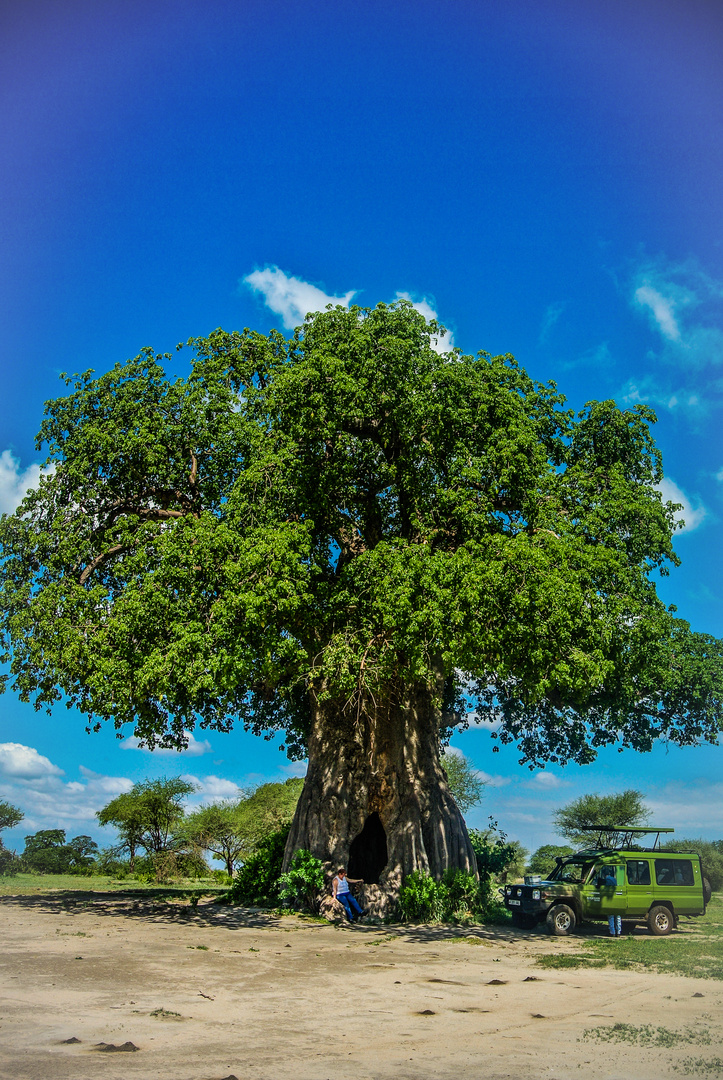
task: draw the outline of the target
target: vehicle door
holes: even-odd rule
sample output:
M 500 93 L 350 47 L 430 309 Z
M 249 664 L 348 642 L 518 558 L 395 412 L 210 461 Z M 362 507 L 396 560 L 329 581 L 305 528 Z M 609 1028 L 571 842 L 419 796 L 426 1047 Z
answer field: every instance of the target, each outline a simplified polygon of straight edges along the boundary
M 648 912 L 653 903 L 654 891 L 652 879 L 650 859 L 642 857 L 626 859 L 627 898 L 628 914 L 633 915 L 642 915 Z
M 627 912 L 627 891 L 625 875 L 625 868 L 623 864 L 598 863 L 594 867 L 582 889 L 583 903 L 583 916 L 594 918 L 606 918 L 612 915 L 624 916 Z M 615 876 L 615 886 L 605 883 L 605 879 Z
M 683 858 L 678 856 L 670 858 L 655 858 L 655 877 L 654 894 L 656 901 L 666 900 L 673 903 L 675 912 L 681 914 L 701 912 L 703 907 L 703 894 L 699 863 L 697 856 Z

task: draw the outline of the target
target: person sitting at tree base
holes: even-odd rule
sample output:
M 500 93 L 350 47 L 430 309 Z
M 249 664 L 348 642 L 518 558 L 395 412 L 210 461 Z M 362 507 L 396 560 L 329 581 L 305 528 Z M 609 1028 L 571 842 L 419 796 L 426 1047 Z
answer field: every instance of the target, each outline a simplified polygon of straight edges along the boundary
M 350 922 L 354 922 L 354 914 L 359 918 L 366 913 L 366 909 L 362 909 L 351 892 L 350 888 L 350 884 L 364 883 L 362 879 L 351 879 L 347 877 L 345 867 L 340 867 L 337 872 L 332 884 L 333 897 L 341 903 L 345 911 Z

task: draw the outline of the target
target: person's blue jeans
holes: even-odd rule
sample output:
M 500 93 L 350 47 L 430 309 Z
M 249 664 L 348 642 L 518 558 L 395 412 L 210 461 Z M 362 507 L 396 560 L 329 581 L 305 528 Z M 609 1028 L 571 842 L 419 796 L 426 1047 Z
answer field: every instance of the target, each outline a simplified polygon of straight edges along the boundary
M 621 916 L 610 915 L 608 919 L 610 935 L 615 936 L 622 936 L 622 921 Z
M 356 913 L 357 917 L 362 915 L 362 909 L 354 897 L 351 893 L 345 893 L 343 894 L 337 894 L 337 900 L 343 905 L 350 922 L 354 921 L 352 912 Z

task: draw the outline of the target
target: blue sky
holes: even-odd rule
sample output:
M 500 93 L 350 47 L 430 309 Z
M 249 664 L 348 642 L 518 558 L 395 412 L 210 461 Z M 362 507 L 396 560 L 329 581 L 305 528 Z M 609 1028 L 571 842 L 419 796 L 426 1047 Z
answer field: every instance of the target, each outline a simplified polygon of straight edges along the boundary
M 576 408 L 593 397 L 655 406 L 669 495 L 685 505 L 686 528 L 676 540 L 682 563 L 660 590 L 697 629 L 723 636 L 718 538 L 723 508 L 723 197 L 722 6 L 709 0 L 503 0 L 334 3 L 284 0 L 63 0 L 0 1 L 0 126 L 5 159 L 0 180 L 0 292 L 4 319 L 0 345 L 0 510 L 10 510 L 39 471 L 34 441 L 45 399 L 61 393 L 58 372 L 108 368 L 151 344 L 158 352 L 217 327 L 285 328 L 320 297 L 349 297 L 368 305 L 404 293 L 436 312 L 464 351 L 513 352 L 535 377 L 555 380 Z M 57 825 L 95 835 L 93 811 L 135 779 L 172 771 L 197 777 L 200 799 L 228 796 L 241 786 L 298 772 L 274 746 L 244 734 L 198 736 L 190 754 L 159 755 L 120 746 L 109 731 L 86 736 L 82 718 L 61 708 L 48 718 L 6 694 L 0 701 L 0 795 L 22 805 L 28 820 L 8 838 L 20 846 L 26 832 Z M 485 802 L 468 817 L 477 826 L 490 814 L 529 848 L 551 839 L 550 810 L 584 791 L 644 790 L 659 822 L 687 835 L 723 836 L 721 748 L 658 749 L 648 756 L 607 752 L 594 766 L 532 773 L 518 765 L 514 747 L 493 756 L 488 732 L 474 728 L 453 741 L 489 779 Z

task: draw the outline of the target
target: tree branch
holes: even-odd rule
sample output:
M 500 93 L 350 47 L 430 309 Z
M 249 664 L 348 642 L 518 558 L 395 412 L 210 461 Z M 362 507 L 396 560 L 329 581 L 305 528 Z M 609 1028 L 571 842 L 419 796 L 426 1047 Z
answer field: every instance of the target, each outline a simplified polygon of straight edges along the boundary
M 117 544 L 106 551 L 98 555 L 82 572 L 79 577 L 79 584 L 83 585 L 94 571 L 108 561 L 114 556 L 124 551 L 130 550 L 133 545 L 125 544 Z

